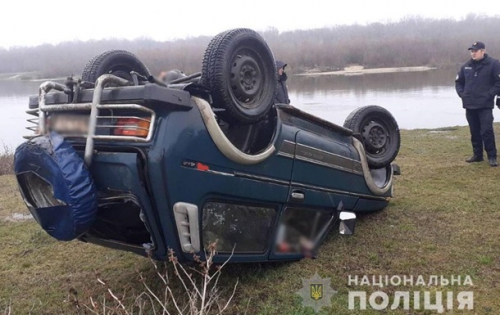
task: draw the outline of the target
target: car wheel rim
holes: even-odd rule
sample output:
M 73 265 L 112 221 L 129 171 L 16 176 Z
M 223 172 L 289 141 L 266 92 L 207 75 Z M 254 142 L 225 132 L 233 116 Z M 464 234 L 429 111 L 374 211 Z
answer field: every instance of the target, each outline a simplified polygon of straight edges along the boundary
M 390 140 L 390 136 L 386 130 L 387 130 L 383 125 L 375 121 L 369 121 L 362 130 L 362 134 L 367 151 L 371 153 L 377 153 L 385 149 L 388 144 Z
M 134 70 L 130 69 L 114 68 L 116 69 L 111 69 L 108 73 L 125 79 L 130 80 L 131 78 L 130 72 Z
M 253 101 L 258 97 L 262 84 L 261 71 L 258 63 L 255 58 L 249 55 L 245 55 L 241 53 L 236 53 L 231 64 L 230 82 L 232 93 L 240 105 L 245 108 L 251 109 L 258 106 L 258 102 Z

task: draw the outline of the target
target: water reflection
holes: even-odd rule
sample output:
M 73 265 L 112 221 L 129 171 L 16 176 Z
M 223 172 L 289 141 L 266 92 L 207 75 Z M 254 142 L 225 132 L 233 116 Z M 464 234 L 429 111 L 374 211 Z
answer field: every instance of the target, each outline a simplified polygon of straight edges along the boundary
M 456 74 L 454 69 L 420 72 L 372 74 L 353 76 L 322 76 L 316 77 L 290 76 L 288 83 L 292 105 L 310 113 L 337 124 L 343 125 L 344 120 L 352 110 L 360 106 L 369 105 L 379 105 L 385 107 L 394 115 L 402 129 L 433 128 L 460 125 L 467 125 L 463 109 L 454 88 L 454 79 Z M 0 151 L 2 147 L 2 142 L 13 148 L 23 141 L 22 135 L 26 134 L 25 128 L 27 116 L 24 111 L 28 108 L 28 95 L 37 95 L 39 85 L 43 82 L 17 81 L 0 81 L 0 109 L 2 113 L 0 117 Z
M 27 130 L 25 128 L 27 125 L 26 120 L 28 117 L 25 112 L 28 107 L 28 95 L 20 96 L 16 95 L 8 96 L 4 96 L 0 95 L 0 154 L 4 149 L 4 145 L 12 149 L 23 141 L 22 136 L 27 134 Z
M 7 146 L 11 150 L 24 141 L 23 136 L 32 133 L 26 129 L 28 116 L 25 112 L 28 108 L 29 100 L 29 95 L 37 95 L 39 86 L 44 82 L 42 81 L 18 81 L 0 80 L 0 152 L 4 152 L 4 146 Z
M 332 91 L 344 92 L 353 91 L 357 94 L 362 94 L 368 91 L 382 91 L 386 92 L 399 93 L 410 90 L 415 91 L 422 90 L 429 87 L 434 87 L 436 88 L 453 86 L 456 73 L 454 69 L 448 69 L 444 70 L 434 70 L 422 72 L 389 73 L 343 76 L 318 76 L 314 77 L 302 76 L 290 76 L 288 83 L 290 88 L 299 94 L 306 93 L 331 92 Z
M 401 129 L 433 128 L 460 125 L 467 125 L 463 109 L 454 87 L 454 79 L 456 74 L 454 69 L 447 69 L 422 72 L 391 73 L 359 75 L 353 76 L 321 76 L 315 77 L 291 76 L 289 82 L 290 98 L 294 106 L 329 121 L 342 125 L 345 119 L 351 111 L 358 107 L 368 105 L 379 105 L 388 109 L 395 117 Z
M 22 81 L 10 80 L 12 81 L 6 80 L 4 81 L 0 80 L 0 97 L 6 97 L 11 96 L 9 97 L 19 96 L 26 97 L 29 95 L 34 95 L 38 94 L 38 90 L 39 86 L 44 82 L 42 81 Z M 28 98 L 26 98 L 26 109 L 28 102 Z M 3 105 L 3 101 L 0 105 L 1 106 Z

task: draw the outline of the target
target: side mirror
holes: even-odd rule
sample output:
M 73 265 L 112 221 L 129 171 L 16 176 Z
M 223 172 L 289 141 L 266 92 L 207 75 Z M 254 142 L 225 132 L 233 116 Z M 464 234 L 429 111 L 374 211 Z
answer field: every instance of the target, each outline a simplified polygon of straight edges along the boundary
M 355 223 L 356 219 L 356 214 L 352 212 L 342 211 L 339 216 L 340 222 L 339 229 L 339 233 L 343 235 L 350 235 L 354 234 Z

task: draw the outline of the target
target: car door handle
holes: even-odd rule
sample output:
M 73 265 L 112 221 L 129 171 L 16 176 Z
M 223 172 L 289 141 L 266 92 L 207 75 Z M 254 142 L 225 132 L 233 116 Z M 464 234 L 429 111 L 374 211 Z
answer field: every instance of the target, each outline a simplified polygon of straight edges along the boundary
M 305 199 L 305 194 L 301 191 L 297 190 L 293 190 L 291 194 L 291 199 L 292 201 L 301 202 Z

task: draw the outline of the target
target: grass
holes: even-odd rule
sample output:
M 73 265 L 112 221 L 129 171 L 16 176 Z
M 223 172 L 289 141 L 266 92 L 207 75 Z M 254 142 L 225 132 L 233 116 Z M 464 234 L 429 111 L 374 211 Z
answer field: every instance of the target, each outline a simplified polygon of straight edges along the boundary
M 9 147 L 7 145 L 3 144 L 3 148 L 0 152 L 0 177 L 1 175 L 12 174 L 13 172 L 13 166 L 14 154 L 13 150 Z
M 498 226 L 500 219 L 500 168 L 490 168 L 486 162 L 469 164 L 463 162 L 471 153 L 468 130 L 464 127 L 442 129 L 402 131 L 402 146 L 396 162 L 401 168 L 402 175 L 396 178 L 393 199 L 388 208 L 381 212 L 360 216 L 356 224 L 356 234 L 350 237 L 343 237 L 332 232 L 321 248 L 317 259 L 307 259 L 294 263 L 230 265 L 224 268 L 219 283 L 229 297 L 237 278 L 240 282 L 227 314 L 315 314 L 314 309 L 303 307 L 297 293 L 302 287 L 302 279 L 309 279 L 317 272 L 321 278 L 330 278 L 330 286 L 338 292 L 331 298 L 331 306 L 321 309 L 320 314 L 379 314 L 374 310 L 348 311 L 348 291 L 366 291 L 368 296 L 374 291 L 384 291 L 392 299 L 384 314 L 434 314 L 435 311 L 391 309 L 395 291 L 421 291 L 446 291 L 454 293 L 453 311 L 444 311 L 450 314 L 500 314 L 500 230 Z M 107 296 L 106 288 L 97 284 L 98 277 L 129 303 L 145 289 L 139 279 L 141 273 L 153 288 L 161 289 L 161 284 L 155 275 L 155 269 L 147 259 L 137 256 L 75 241 L 64 243 L 53 240 L 33 221 L 12 222 L 5 219 L 16 213 L 28 213 L 21 201 L 12 175 L 0 176 L 0 314 L 30 314 L 72 314 L 76 312 L 70 297 L 76 291 L 80 302 L 88 302 L 90 298 L 101 299 Z M 377 287 L 348 284 L 349 276 L 366 276 L 374 276 L 423 276 L 427 283 L 431 275 L 471 277 L 474 286 L 391 286 Z M 474 311 L 457 311 L 456 295 L 461 291 L 474 291 Z M 497 139 L 500 139 L 500 125 L 495 125 Z

